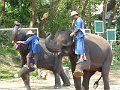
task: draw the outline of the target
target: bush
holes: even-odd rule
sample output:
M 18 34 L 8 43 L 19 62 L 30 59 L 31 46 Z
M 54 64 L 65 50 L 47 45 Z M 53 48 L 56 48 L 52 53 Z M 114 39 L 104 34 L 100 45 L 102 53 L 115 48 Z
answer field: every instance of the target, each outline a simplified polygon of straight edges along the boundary
M 117 36 L 117 40 L 119 40 L 120 38 L 120 15 L 116 20 L 117 30 L 117 34 L 116 32 Z

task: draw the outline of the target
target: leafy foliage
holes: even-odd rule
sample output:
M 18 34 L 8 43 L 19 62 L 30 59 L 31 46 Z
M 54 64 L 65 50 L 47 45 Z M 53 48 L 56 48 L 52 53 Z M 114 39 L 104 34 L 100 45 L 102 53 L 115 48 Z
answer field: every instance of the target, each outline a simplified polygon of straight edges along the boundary
M 2 45 L 7 44 L 8 41 L 8 37 L 6 32 L 1 32 L 0 35 L 0 42 Z M 4 42 L 5 41 L 7 42 Z
M 116 19 L 117 29 L 117 38 L 119 41 L 120 37 L 120 16 Z

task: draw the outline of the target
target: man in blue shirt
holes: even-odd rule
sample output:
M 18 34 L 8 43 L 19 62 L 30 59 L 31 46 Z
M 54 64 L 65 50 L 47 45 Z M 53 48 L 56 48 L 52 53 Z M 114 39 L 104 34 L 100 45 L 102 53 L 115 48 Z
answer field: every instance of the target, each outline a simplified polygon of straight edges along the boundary
M 74 29 L 74 30 L 70 35 L 70 36 L 74 36 L 75 48 L 75 55 L 76 53 L 78 57 L 79 57 L 77 62 L 75 63 L 77 64 L 81 63 L 86 60 L 85 52 L 84 43 L 84 37 L 85 33 L 84 28 L 84 24 L 82 18 L 77 15 L 79 14 L 75 11 L 72 11 L 71 13 L 71 17 L 75 20 Z
M 28 31 L 26 35 L 28 36 L 28 39 L 25 41 L 17 41 L 17 43 L 28 44 L 29 46 L 29 51 L 26 57 L 27 61 L 27 66 L 26 66 L 29 70 L 30 65 L 30 61 L 33 56 L 36 57 L 36 56 L 36 54 L 37 56 L 40 51 L 39 39 L 40 38 L 35 35 L 34 34 L 31 30 L 29 31 Z M 37 60 L 35 60 L 35 68 L 37 64 Z M 36 59 L 37 59 L 38 58 L 36 58 Z

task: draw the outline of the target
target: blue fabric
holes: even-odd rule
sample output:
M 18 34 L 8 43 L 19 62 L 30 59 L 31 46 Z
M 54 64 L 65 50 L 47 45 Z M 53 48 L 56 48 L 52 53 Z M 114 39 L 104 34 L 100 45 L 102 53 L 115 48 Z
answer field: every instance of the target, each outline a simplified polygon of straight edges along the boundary
M 74 30 L 78 30 L 78 31 L 75 36 L 75 39 L 80 39 L 78 38 L 84 37 L 84 33 L 80 30 L 82 28 L 83 22 L 82 18 L 80 16 L 75 22 Z
M 40 51 L 39 38 L 35 35 L 34 35 L 30 37 L 25 41 L 25 44 L 29 44 L 30 46 L 29 54 L 30 53 L 39 53 Z
M 84 44 L 84 38 L 79 38 L 79 40 L 75 40 L 75 54 L 80 55 L 85 53 Z
M 75 35 L 74 39 L 75 43 L 74 50 L 75 48 L 75 54 L 80 55 L 85 53 L 84 44 L 84 33 L 79 29 L 83 28 L 82 25 L 83 25 L 83 21 L 81 17 L 79 17 L 75 22 L 74 30 L 78 30 L 78 31 Z

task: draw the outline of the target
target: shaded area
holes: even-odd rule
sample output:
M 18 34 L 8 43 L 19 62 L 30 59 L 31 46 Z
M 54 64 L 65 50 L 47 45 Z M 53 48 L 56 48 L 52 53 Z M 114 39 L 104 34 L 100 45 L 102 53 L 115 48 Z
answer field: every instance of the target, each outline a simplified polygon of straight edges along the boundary
M 31 86 L 32 90 L 55 90 L 54 87 L 54 77 L 52 77 L 52 74 L 48 80 L 40 80 L 33 78 L 31 80 Z M 25 90 L 24 84 L 23 84 L 22 80 L 17 78 L 18 79 L 6 80 L 0 81 L 0 90 L 17 90 L 15 89 L 20 90 Z M 110 74 L 110 84 L 111 90 L 119 90 L 120 88 L 120 78 L 119 80 L 120 76 L 120 71 L 111 71 Z M 93 83 L 99 78 L 100 74 L 98 71 L 91 79 L 90 84 L 90 90 L 93 90 Z M 66 90 L 70 89 L 71 90 L 75 90 L 73 80 L 74 79 L 70 78 L 71 84 L 71 86 L 69 87 L 63 87 L 60 89 L 58 90 Z M 101 78 L 100 83 L 97 89 L 98 90 L 103 90 L 103 82 Z

